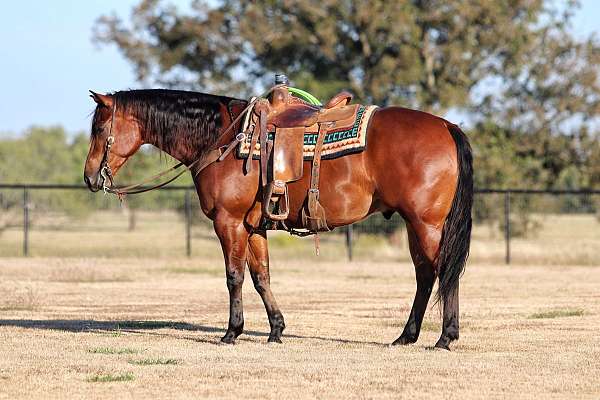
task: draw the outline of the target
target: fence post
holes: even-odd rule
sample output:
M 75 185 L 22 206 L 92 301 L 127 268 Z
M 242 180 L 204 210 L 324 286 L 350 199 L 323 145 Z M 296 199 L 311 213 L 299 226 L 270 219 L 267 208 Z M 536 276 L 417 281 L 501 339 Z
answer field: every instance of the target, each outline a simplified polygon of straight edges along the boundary
M 510 246 L 510 237 L 511 233 L 510 228 L 510 191 L 506 191 L 504 198 L 504 213 L 505 235 L 505 262 L 507 265 L 510 264 L 511 259 Z
M 353 257 L 353 226 L 349 224 L 346 228 L 346 242 L 347 256 L 349 261 L 352 261 Z
M 185 207 L 186 241 L 186 253 L 187 257 L 191 257 L 191 226 L 192 220 L 191 222 L 192 217 L 191 202 L 190 190 L 185 190 Z
M 29 207 L 30 209 L 29 200 L 29 193 L 27 188 L 24 188 L 23 191 L 23 255 L 28 257 L 29 251 L 29 223 L 30 225 L 29 216 Z

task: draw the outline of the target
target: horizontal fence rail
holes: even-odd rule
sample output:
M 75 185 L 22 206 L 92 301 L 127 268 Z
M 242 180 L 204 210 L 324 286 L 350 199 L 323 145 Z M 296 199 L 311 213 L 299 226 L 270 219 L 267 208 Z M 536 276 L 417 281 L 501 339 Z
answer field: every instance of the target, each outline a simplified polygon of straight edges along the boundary
M 553 216 L 568 215 L 588 215 L 590 220 L 586 219 L 584 225 L 575 218 L 571 222 L 558 219 L 550 224 L 563 224 L 566 230 L 571 224 L 573 232 L 578 230 L 584 232 L 591 231 L 590 235 L 583 237 L 585 242 L 588 236 L 600 236 L 600 218 L 595 226 L 592 218 L 594 213 L 600 215 L 600 190 L 550 189 L 534 189 L 512 188 L 505 189 L 481 188 L 475 190 L 474 221 L 479 226 L 487 225 L 492 238 L 496 232 L 501 232 L 503 247 L 503 262 L 510 265 L 514 251 L 522 251 L 525 246 L 523 239 L 526 235 L 535 236 L 538 223 L 534 217 L 551 211 Z M 8 207 L 3 204 L 2 193 L 21 192 L 21 200 L 13 193 L 11 207 L 22 207 L 22 255 L 29 256 L 32 246 L 30 234 L 37 229 L 31 220 L 33 212 L 40 214 L 61 206 L 51 205 L 38 212 L 35 205 L 56 202 L 56 199 L 44 198 L 35 199 L 33 195 L 45 191 L 57 191 L 88 192 L 86 185 L 41 183 L 27 184 L 0 184 L 0 213 L 5 213 Z M 195 190 L 194 186 L 182 185 L 172 185 L 160 188 L 157 192 L 168 193 L 170 197 L 161 203 L 157 210 L 170 210 L 179 212 L 184 222 L 182 250 L 188 257 L 192 255 L 192 235 L 195 218 L 200 214 L 193 196 Z M 336 243 L 345 248 L 344 253 L 349 261 L 357 257 L 355 242 L 365 235 L 385 236 L 392 242 L 397 239 L 394 233 L 403 227 L 403 222 L 396 214 L 390 224 L 379 215 L 335 232 L 341 232 L 343 239 Z M 598 244 L 590 241 L 589 249 L 583 250 L 590 255 L 584 256 L 584 263 L 591 260 Z M 495 246 L 493 251 L 483 246 L 481 252 L 498 252 L 498 240 L 487 240 Z M 135 218 L 130 218 L 129 228 L 135 227 Z M 544 250 L 536 249 L 524 250 L 542 254 Z M 513 240 L 517 240 L 518 250 L 512 246 Z M 94 200 L 98 204 L 98 197 L 89 197 Z M 113 200 L 112 195 L 103 198 Z M 21 227 L 20 223 L 11 227 Z M 0 236 L 4 227 L 0 226 Z M 113 201 L 108 208 L 115 206 Z
M 514 188 L 505 189 L 483 188 L 475 188 L 474 191 L 476 194 L 487 193 L 503 193 L 532 194 L 557 194 L 592 195 L 600 195 L 600 189 L 536 189 Z M 52 184 L 48 183 L 14 184 L 4 184 L 0 183 L 0 189 L 54 189 L 77 190 L 89 190 L 87 186 L 82 184 Z M 156 190 L 173 190 L 177 191 L 182 190 L 195 190 L 194 185 L 171 185 L 162 187 Z M 139 189 L 150 188 L 150 186 L 143 186 Z
M 80 190 L 90 190 L 87 186 L 83 185 L 73 184 L 42 184 L 37 183 L 33 184 L 0 184 L 0 189 L 45 189 Z M 176 190 L 174 191 L 195 189 L 195 186 L 174 185 L 169 186 L 164 186 L 156 190 L 161 190 L 165 191 Z M 150 188 L 150 186 L 143 186 L 139 189 L 146 189 Z

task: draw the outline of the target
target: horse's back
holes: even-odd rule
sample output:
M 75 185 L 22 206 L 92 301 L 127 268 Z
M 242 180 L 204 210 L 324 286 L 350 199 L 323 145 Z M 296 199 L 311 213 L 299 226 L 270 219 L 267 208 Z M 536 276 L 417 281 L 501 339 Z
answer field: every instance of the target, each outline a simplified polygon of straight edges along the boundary
M 370 122 L 368 139 L 370 144 L 380 136 L 384 135 L 389 144 L 400 141 L 406 144 L 420 144 L 419 141 L 426 141 L 435 144 L 439 142 L 439 144 L 447 145 L 453 142 L 451 136 L 448 131 L 449 122 L 442 118 L 426 112 L 412 109 L 395 106 L 381 107 L 375 111 Z

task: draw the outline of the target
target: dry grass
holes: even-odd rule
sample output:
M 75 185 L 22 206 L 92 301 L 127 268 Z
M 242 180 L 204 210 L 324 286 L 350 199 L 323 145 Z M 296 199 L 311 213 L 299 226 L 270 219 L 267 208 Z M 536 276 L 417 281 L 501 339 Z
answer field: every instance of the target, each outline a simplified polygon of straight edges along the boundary
M 580 309 L 573 309 L 567 308 L 565 309 L 561 309 L 545 311 L 540 312 L 536 313 L 530 315 L 529 318 L 534 319 L 546 319 L 567 317 L 580 316 L 584 315 L 584 310 Z
M 122 348 L 102 347 L 98 347 L 96 348 L 92 348 L 88 350 L 89 353 L 98 354 L 135 354 L 139 353 L 139 351 L 135 349 L 127 348 Z
M 127 361 L 131 364 L 136 365 L 145 365 L 143 366 L 152 365 L 176 365 L 181 363 L 181 361 L 177 359 L 169 358 L 147 358 L 145 359 L 134 359 Z
M 87 381 L 90 382 L 120 382 L 131 381 L 135 379 L 134 375 L 131 373 L 124 373 L 120 374 L 96 374 L 89 377 Z
M 55 258 L 1 259 L 0 279 L 0 398 L 241 398 L 245 399 L 328 398 L 453 398 L 468 399 L 491 398 L 599 398 L 600 394 L 600 296 L 600 268 L 587 266 L 501 266 L 471 263 L 461 283 L 461 338 L 450 353 L 431 350 L 441 331 L 438 309 L 428 310 L 419 342 L 412 346 L 391 348 L 386 345 L 399 335 L 409 312 L 415 288 L 412 264 L 391 262 L 319 263 L 291 260 L 276 255 L 272 267 L 272 285 L 288 324 L 283 345 L 267 345 L 268 325 L 263 307 L 248 278 L 244 290 L 246 332 L 234 347 L 218 345 L 228 318 L 228 300 L 223 274 L 187 272 L 197 270 L 216 271 L 223 262 L 219 257 L 196 259 L 59 259 Z M 56 271 L 81 271 L 86 268 L 120 280 L 56 279 Z M 33 307 L 13 307 L 16 298 L 29 286 L 37 297 Z
M 11 285 L 4 282 L 0 285 L 0 293 L 2 293 L 2 300 L 0 303 L 0 311 L 32 311 L 38 308 L 40 302 L 38 293 L 35 287 L 31 286 L 31 282 L 20 282 L 15 285 Z

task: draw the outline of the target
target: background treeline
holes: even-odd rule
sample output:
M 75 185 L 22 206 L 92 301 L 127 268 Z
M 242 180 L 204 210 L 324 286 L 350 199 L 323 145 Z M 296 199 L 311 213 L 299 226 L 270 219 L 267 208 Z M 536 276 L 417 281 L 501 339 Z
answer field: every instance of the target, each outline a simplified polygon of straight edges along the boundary
M 96 43 L 117 46 L 134 68 L 141 86 L 160 86 L 247 97 L 271 85 L 274 72 L 286 72 L 295 86 L 308 90 L 324 100 L 342 89 L 351 89 L 359 102 L 383 105 L 396 104 L 451 116 L 467 130 L 475 152 L 475 186 L 499 188 L 600 188 L 600 44 L 595 36 L 583 37 L 572 32 L 572 17 L 579 7 L 578 1 L 523 0 L 497 1 L 446 0 L 366 1 L 338 0 L 257 1 L 225 0 L 216 2 L 194 1 L 183 10 L 163 1 L 142 0 L 127 18 L 113 14 L 101 16 L 93 28 Z M 88 142 L 87 135 L 68 136 L 59 128 L 33 128 L 20 138 L 0 141 L 0 182 L 80 182 Z M 165 166 L 157 154 L 147 150 L 136 156 L 129 168 L 120 175 L 120 182 L 133 181 Z M 493 205 L 479 204 L 477 211 L 479 219 L 496 219 Z M 161 196 L 145 195 L 134 200 L 149 207 L 160 203 Z M 533 204 L 521 204 L 519 209 L 533 208 Z
M 13 183 L 24 184 L 35 183 L 84 185 L 83 178 L 83 169 L 89 146 L 89 133 L 67 134 L 61 126 L 53 127 L 33 127 L 17 137 L 0 139 L 0 183 Z M 144 195 L 128 196 L 121 206 L 114 196 L 105 196 L 100 193 L 93 194 L 85 190 L 32 190 L 29 194 L 31 206 L 35 209 L 30 218 L 35 226 L 37 218 L 53 212 L 66 213 L 72 217 L 79 218 L 89 217 L 95 209 L 120 209 L 129 220 L 130 230 L 136 226 L 136 210 L 149 210 L 174 209 L 183 212 L 184 206 L 182 192 L 156 191 Z M 137 182 L 175 163 L 170 157 L 152 148 L 144 146 L 121 170 L 118 177 L 120 183 Z M 5 229 L 22 223 L 23 194 L 20 190 L 0 189 L 0 233 Z M 176 183 L 182 185 L 192 185 L 191 176 L 183 176 Z

